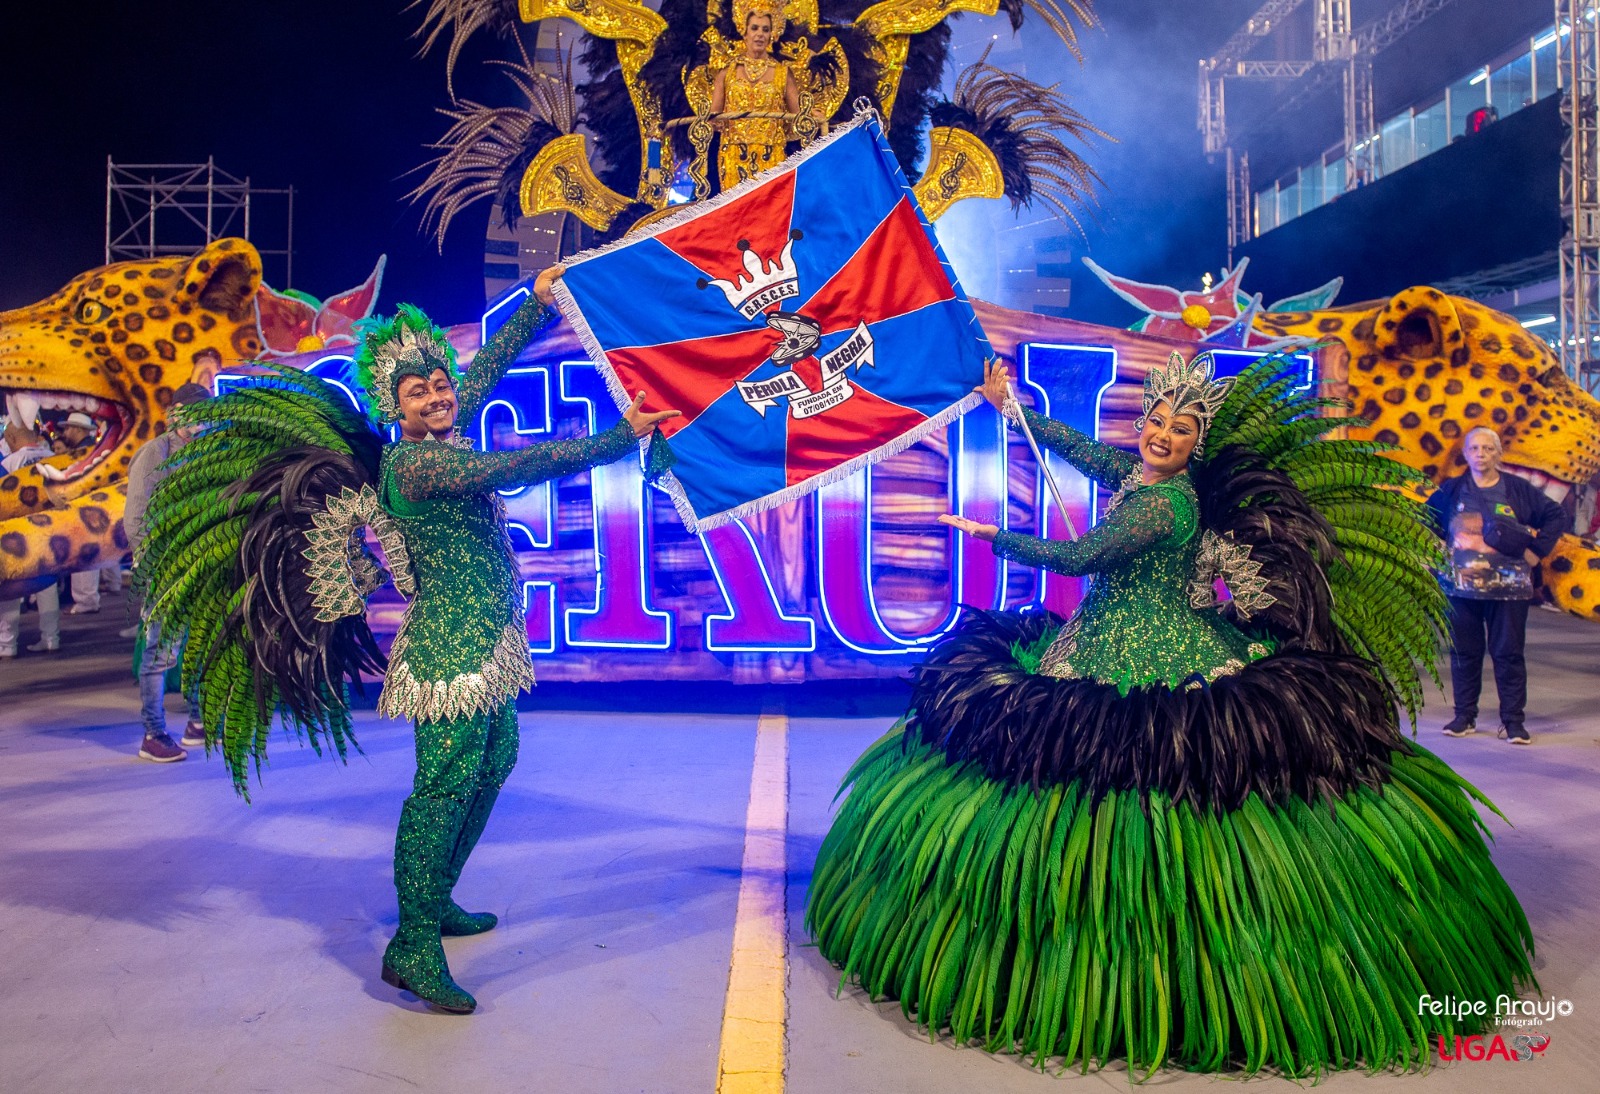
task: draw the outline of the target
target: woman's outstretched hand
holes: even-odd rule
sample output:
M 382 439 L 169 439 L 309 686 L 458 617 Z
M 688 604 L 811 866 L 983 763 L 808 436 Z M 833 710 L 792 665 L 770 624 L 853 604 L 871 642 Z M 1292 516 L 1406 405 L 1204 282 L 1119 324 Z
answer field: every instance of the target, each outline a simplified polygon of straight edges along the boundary
M 558 264 L 547 268 L 539 273 L 534 282 L 532 290 L 535 297 L 542 303 L 549 306 L 554 304 L 553 285 L 556 279 L 562 276 L 566 270 L 564 265 Z
M 658 412 L 647 412 L 642 410 L 645 397 L 645 393 L 641 390 L 636 396 L 631 406 L 623 415 L 624 419 L 634 431 L 636 437 L 643 437 L 649 435 L 661 421 L 682 415 L 679 410 L 669 410 Z
M 938 517 L 939 522 L 946 524 L 986 542 L 992 542 L 1000 530 L 996 525 L 980 523 L 958 515 L 946 514 Z
M 998 411 L 1002 410 L 1004 404 L 1010 393 L 1010 380 L 1008 367 L 996 357 L 985 363 L 984 383 L 973 389 L 982 394 L 989 403 Z

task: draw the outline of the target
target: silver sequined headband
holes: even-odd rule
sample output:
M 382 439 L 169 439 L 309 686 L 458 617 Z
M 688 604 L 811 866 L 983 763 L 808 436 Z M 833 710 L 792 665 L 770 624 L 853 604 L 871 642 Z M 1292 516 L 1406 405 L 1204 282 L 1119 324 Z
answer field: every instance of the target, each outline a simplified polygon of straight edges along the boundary
M 430 376 L 435 369 L 443 369 L 453 376 L 454 372 L 449 347 L 425 333 L 420 335 L 410 327 L 402 326 L 398 334 L 372 347 L 374 391 L 369 394 L 376 399 L 380 415 L 384 421 L 398 421 L 401 416 L 395 390 L 398 379 L 406 375 Z
M 1180 352 L 1172 352 L 1166 368 L 1153 368 L 1145 379 L 1141 414 L 1134 424 L 1136 429 L 1142 430 L 1149 414 L 1161 402 L 1167 403 L 1173 416 L 1187 414 L 1196 418 L 1201 429 L 1195 448 L 1196 455 L 1202 452 L 1205 436 L 1216 413 L 1226 396 L 1232 380 L 1213 381 L 1215 363 L 1211 353 L 1200 353 L 1191 361 L 1185 362 Z

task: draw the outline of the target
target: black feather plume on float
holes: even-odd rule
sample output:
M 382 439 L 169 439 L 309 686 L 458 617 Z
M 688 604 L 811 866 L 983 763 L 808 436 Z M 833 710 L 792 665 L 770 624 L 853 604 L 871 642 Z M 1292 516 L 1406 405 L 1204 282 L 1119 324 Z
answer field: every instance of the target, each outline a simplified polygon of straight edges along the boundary
M 623 78 L 615 42 L 586 35 L 580 57 L 589 79 L 575 87 L 579 99 L 578 122 L 589 133 L 594 150 L 590 162 L 598 178 L 612 190 L 625 195 L 636 194 L 641 170 L 639 129 L 631 98 Z
M 1073 110 L 1053 87 L 1045 87 L 980 60 L 965 68 L 956 82 L 952 100 L 935 104 L 929 113 L 933 125 L 968 129 L 994 153 L 1000 165 L 1006 194 L 1015 209 L 1041 199 L 1061 217 L 1082 228 L 1071 208 L 1093 205 L 1095 188 L 1103 181 L 1084 158 L 1067 146 L 1064 136 L 1086 143 L 1090 136 L 1112 139 Z
M 852 116 L 855 101 L 864 98 L 877 107 L 881 69 L 878 61 L 877 43 L 873 36 L 852 21 L 869 5 L 857 2 L 845 4 L 823 4 L 818 34 L 811 44 L 814 49 L 820 48 L 830 37 L 837 40 L 845 56 L 849 69 L 848 91 L 831 122 L 842 122 Z M 813 59 L 813 70 L 830 73 L 834 66 L 831 60 L 823 56 Z
M 549 142 L 565 135 L 561 130 L 541 120 L 535 120 L 528 128 L 521 148 L 505 164 L 493 196 L 493 207 L 499 210 L 502 224 L 509 229 L 515 229 L 522 216 L 521 195 L 521 183 L 528 167 Z M 444 227 L 441 222 L 440 229 L 441 236 Z
M 925 123 L 936 101 L 948 59 L 952 32 L 947 19 L 926 32 L 911 36 L 908 53 L 893 106 L 887 139 L 909 181 L 920 180 L 920 168 L 926 154 Z
M 906 737 L 942 749 L 951 765 L 971 761 L 994 781 L 1039 788 L 1079 781 L 1096 801 L 1113 790 L 1159 791 L 1201 809 L 1237 809 L 1252 792 L 1275 804 L 1292 795 L 1308 800 L 1341 798 L 1358 785 L 1380 786 L 1387 774 L 1392 754 L 1409 748 L 1399 731 L 1395 695 L 1363 659 L 1348 655 L 1283 651 L 1209 683 L 1196 679 L 1172 689 L 1160 683 L 1128 691 L 1089 679 L 1060 679 L 1034 674 L 1018 663 L 1014 650 L 1036 645 L 1061 622 L 1049 613 L 971 611 L 916 671 Z
M 450 223 L 458 213 L 485 197 L 490 197 L 508 227 L 515 227 L 521 214 L 520 182 L 527 167 L 548 142 L 573 131 L 575 110 L 571 87 L 571 51 L 567 52 L 555 76 L 538 70 L 524 52 L 520 63 L 492 62 L 504 68 L 519 92 L 519 106 L 492 107 L 466 99 L 439 111 L 453 122 L 444 135 L 427 147 L 441 153 L 427 164 L 428 177 L 406 196 L 412 201 L 425 200 L 422 223 L 425 230 L 431 229 L 441 250 Z

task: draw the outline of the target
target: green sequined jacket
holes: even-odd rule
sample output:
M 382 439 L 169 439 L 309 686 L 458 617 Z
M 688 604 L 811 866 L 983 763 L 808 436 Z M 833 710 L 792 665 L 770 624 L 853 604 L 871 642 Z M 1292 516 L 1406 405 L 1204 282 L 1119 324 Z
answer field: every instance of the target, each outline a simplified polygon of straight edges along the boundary
M 477 452 L 459 435 L 448 442 L 401 440 L 384 447 L 379 500 L 401 529 L 417 587 L 392 647 L 378 710 L 385 716 L 421 721 L 444 720 L 490 712 L 532 684 L 535 677 L 527 648 L 522 599 L 499 490 L 532 485 L 612 461 L 638 448 L 631 426 L 624 422 L 595 437 L 537 443 L 515 451 Z M 533 333 L 552 313 L 530 297 L 476 355 L 458 390 L 458 422 L 471 421 Z
M 1101 522 L 1074 541 L 1056 541 L 1002 530 L 994 541 L 995 554 L 1068 576 L 1095 575 L 1091 589 L 1039 664 L 1039 673 L 1062 678 L 1092 678 L 1122 690 L 1158 682 L 1172 688 L 1195 678 L 1214 679 L 1270 652 L 1268 645 L 1254 640 L 1210 608 L 1192 608 L 1189 595 L 1201 541 L 1198 502 L 1187 471 L 1157 484 L 1142 484 L 1140 461 L 1129 453 L 1094 440 L 1067 425 L 1025 409 L 1026 420 L 1038 443 L 1115 493 Z

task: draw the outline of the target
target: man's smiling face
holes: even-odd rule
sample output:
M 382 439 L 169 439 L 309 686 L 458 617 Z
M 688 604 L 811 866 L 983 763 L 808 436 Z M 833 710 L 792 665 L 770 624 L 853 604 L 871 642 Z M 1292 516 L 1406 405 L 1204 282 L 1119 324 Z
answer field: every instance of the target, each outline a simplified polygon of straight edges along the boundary
M 401 433 L 408 440 L 420 440 L 430 436 L 440 440 L 448 438 L 454 429 L 457 412 L 457 401 L 454 380 L 444 368 L 437 368 L 427 377 L 408 375 L 402 378 L 397 387 L 396 395 L 401 413 Z

